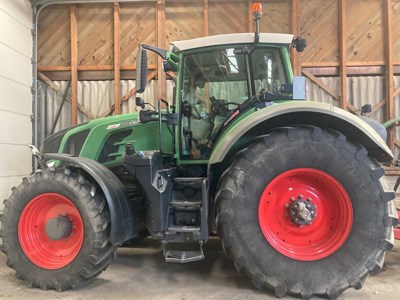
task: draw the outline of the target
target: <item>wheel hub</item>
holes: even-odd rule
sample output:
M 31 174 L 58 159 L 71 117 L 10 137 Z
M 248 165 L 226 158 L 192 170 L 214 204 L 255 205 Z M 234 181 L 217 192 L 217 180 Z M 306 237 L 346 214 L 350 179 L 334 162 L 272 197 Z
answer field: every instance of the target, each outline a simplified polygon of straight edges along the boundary
M 50 239 L 55 240 L 67 239 L 71 234 L 73 229 L 72 222 L 68 217 L 67 215 L 60 215 L 57 217 L 51 218 L 47 223 L 45 227 L 45 230 L 46 234 Z
M 268 243 L 280 253 L 291 258 L 303 261 L 312 261 L 327 257 L 339 249 L 346 240 L 352 227 L 353 217 L 352 207 L 350 198 L 343 186 L 332 176 L 321 170 L 309 168 L 298 168 L 283 172 L 267 184 L 260 198 L 258 216 L 261 229 Z
M 302 225 L 310 225 L 316 216 L 316 206 L 311 202 L 311 198 L 307 198 L 305 201 L 303 195 L 300 194 L 297 198 L 297 200 L 293 197 L 291 197 L 291 203 L 292 204 L 288 205 L 289 209 L 289 215 L 291 219 L 295 224 Z

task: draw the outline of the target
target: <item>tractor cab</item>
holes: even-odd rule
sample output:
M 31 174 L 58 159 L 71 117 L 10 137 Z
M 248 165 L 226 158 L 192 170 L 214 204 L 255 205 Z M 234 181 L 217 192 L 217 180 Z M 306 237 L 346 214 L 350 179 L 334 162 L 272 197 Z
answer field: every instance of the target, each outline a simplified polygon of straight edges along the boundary
M 172 52 L 145 45 L 141 45 L 138 56 L 137 75 L 139 92 L 143 92 L 146 86 L 147 68 L 147 50 L 155 52 L 165 59 L 164 69 L 177 72 L 176 92 L 174 106 L 179 116 L 179 125 L 176 133 L 179 137 L 176 144 L 180 146 L 176 151 L 181 160 L 207 160 L 210 156 L 213 146 L 224 130 L 232 124 L 234 120 L 241 117 L 251 108 L 269 106 L 279 102 L 296 99 L 304 99 L 304 82 L 295 77 L 295 85 L 293 89 L 293 76 L 290 64 L 289 50 L 296 42 L 292 35 L 286 34 L 250 33 L 239 33 L 207 37 L 172 43 Z M 142 120 L 155 120 L 144 117 L 155 112 L 141 111 Z

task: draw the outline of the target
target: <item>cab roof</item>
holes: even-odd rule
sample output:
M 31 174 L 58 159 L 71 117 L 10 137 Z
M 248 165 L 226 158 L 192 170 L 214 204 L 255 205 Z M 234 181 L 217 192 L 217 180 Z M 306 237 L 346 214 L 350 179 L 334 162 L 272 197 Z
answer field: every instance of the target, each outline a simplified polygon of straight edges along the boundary
M 206 47 L 225 45 L 234 44 L 245 44 L 254 43 L 255 33 L 236 33 L 234 34 L 227 34 L 210 36 L 198 38 L 187 40 L 177 41 L 171 42 L 172 50 L 174 52 L 178 52 Z M 291 34 L 264 33 L 260 33 L 259 43 L 274 44 L 285 45 L 288 47 L 292 44 L 293 40 L 293 35 Z

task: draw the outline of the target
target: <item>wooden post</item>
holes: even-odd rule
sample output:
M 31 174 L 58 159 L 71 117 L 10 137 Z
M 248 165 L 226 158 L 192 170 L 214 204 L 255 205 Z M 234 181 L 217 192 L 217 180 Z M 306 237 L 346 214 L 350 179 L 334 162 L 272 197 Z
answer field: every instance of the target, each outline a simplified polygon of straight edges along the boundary
M 384 0 L 385 4 L 385 14 L 384 14 L 386 34 L 385 37 L 385 45 L 386 67 L 386 117 L 388 121 L 394 118 L 394 86 L 393 82 L 394 70 L 393 44 L 392 23 L 392 0 Z M 392 151 L 394 150 L 395 132 L 395 127 L 393 127 L 388 130 L 388 139 L 387 141 L 389 146 Z
M 77 6 L 73 4 L 70 9 L 70 19 L 71 41 L 71 125 L 77 124 L 77 93 L 78 71 L 78 41 Z
M 299 26 L 300 6 L 300 0 L 292 0 L 292 4 L 291 23 L 291 30 L 293 35 L 298 36 L 299 34 Z M 296 49 L 292 48 L 292 66 L 294 75 L 297 76 L 302 72 L 299 68 L 298 53 Z
M 347 110 L 347 45 L 346 41 L 347 35 L 346 10 L 346 0 L 339 0 L 339 43 L 340 47 L 339 51 L 340 59 L 340 108 Z
M 118 3 L 114 3 L 114 101 L 115 107 L 114 114 L 118 116 L 121 112 L 120 101 L 120 11 Z
M 166 46 L 165 11 L 165 0 L 157 0 L 157 47 L 164 49 Z M 165 73 L 162 68 L 162 60 L 158 55 L 157 62 L 158 77 L 157 80 L 157 92 L 158 98 L 166 99 L 166 77 Z
M 209 34 L 209 0 L 204 0 L 204 36 L 208 36 Z

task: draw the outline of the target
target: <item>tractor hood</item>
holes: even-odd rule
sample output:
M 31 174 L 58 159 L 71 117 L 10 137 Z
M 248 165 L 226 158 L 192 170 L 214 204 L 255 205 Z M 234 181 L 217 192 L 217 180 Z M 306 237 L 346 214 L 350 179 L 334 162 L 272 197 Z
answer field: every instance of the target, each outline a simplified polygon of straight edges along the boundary
M 125 144 L 132 143 L 137 150 L 152 150 L 159 149 L 159 145 L 158 122 L 152 122 L 144 124 L 139 122 L 137 112 L 128 114 L 97 119 L 92 121 L 65 129 L 46 138 L 42 148 L 43 153 L 67 153 L 76 156 L 81 156 L 86 157 L 107 165 L 120 163 L 122 155 L 125 150 Z M 163 145 L 167 149 L 171 150 L 171 145 Z M 171 141 L 171 137 L 165 142 Z

